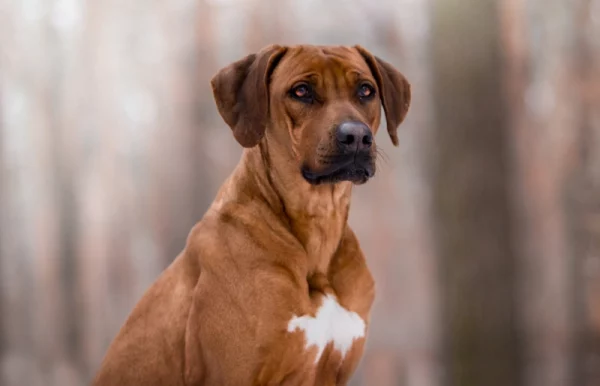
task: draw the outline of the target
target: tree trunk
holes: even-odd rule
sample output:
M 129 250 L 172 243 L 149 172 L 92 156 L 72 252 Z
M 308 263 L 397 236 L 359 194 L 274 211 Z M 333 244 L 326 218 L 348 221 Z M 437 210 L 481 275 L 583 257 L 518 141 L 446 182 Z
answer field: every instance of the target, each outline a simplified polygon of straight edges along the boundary
M 433 92 L 436 117 L 432 166 L 433 190 L 433 211 L 443 294 L 442 324 L 445 328 L 444 349 L 447 384 L 458 386 L 516 386 L 521 384 L 515 298 L 515 254 L 510 226 L 512 222 L 508 188 L 509 178 L 508 125 L 502 87 L 501 49 L 497 11 L 494 2 L 475 0 L 438 0 L 433 2 L 432 38 Z

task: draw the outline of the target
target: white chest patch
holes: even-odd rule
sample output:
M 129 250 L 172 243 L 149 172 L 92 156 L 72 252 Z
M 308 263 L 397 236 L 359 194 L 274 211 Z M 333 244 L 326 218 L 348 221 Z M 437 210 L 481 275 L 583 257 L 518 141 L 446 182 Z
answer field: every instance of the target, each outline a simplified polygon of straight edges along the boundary
M 349 311 L 343 307 L 337 302 L 336 298 L 330 295 L 326 295 L 323 299 L 323 301 L 317 312 L 315 317 L 307 315 L 301 316 L 295 316 L 288 322 L 288 332 L 293 332 L 299 329 L 303 331 L 305 335 L 306 345 L 307 349 L 312 346 L 317 346 L 318 350 L 315 362 L 318 362 L 325 348 L 329 342 L 333 342 L 334 349 L 339 350 L 343 358 L 351 347 L 354 340 L 365 336 L 365 324 L 358 314 Z

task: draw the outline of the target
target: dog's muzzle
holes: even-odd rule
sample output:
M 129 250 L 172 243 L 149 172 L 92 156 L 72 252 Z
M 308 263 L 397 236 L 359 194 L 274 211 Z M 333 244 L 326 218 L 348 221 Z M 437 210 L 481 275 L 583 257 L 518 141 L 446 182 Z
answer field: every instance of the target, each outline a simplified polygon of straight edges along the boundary
M 368 126 L 361 122 L 353 121 L 347 121 L 342 123 L 335 128 L 335 151 L 324 160 L 325 168 L 319 171 L 314 171 L 307 167 L 302 167 L 302 174 L 307 181 L 312 184 L 331 183 L 343 181 L 350 181 L 357 184 L 365 183 L 369 178 L 373 177 L 375 170 L 374 158 L 372 154 L 373 140 L 373 136 L 371 131 Z

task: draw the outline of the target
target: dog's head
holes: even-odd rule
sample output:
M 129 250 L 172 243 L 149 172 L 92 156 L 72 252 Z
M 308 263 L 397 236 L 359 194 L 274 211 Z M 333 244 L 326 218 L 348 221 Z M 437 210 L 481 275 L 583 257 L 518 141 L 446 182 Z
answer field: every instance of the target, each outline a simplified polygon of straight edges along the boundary
M 375 172 L 376 145 L 374 137 L 380 123 L 382 105 L 386 115 L 387 130 L 394 145 L 398 145 L 397 128 L 406 116 L 410 103 L 410 85 L 402 74 L 386 62 L 359 46 L 349 47 L 305 46 L 284 47 L 273 45 L 231 64 L 218 72 L 211 81 L 215 99 L 220 114 L 233 131 L 235 138 L 243 147 L 254 147 L 265 137 L 284 147 L 297 164 L 297 170 L 310 184 L 331 183 L 347 180 L 358 184 L 366 182 Z

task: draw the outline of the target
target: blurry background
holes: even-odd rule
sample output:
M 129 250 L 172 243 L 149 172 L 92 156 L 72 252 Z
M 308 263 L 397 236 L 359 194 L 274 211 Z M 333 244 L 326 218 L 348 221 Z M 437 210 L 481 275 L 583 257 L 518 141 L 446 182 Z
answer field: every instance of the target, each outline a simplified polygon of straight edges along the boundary
M 378 285 L 368 348 L 351 385 L 453 386 L 600 386 L 600 0 L 324 0 L 160 0 L 0 0 L 0 386 L 87 385 L 115 334 L 143 292 L 182 249 L 191 226 L 201 218 L 219 186 L 238 161 L 242 150 L 217 114 L 208 81 L 219 68 L 269 43 L 361 44 L 400 69 L 413 84 L 413 103 L 407 119 L 399 129 L 400 148 L 393 148 L 383 129 L 377 141 L 386 156 L 374 181 L 355 189 L 350 221 L 358 235 Z

